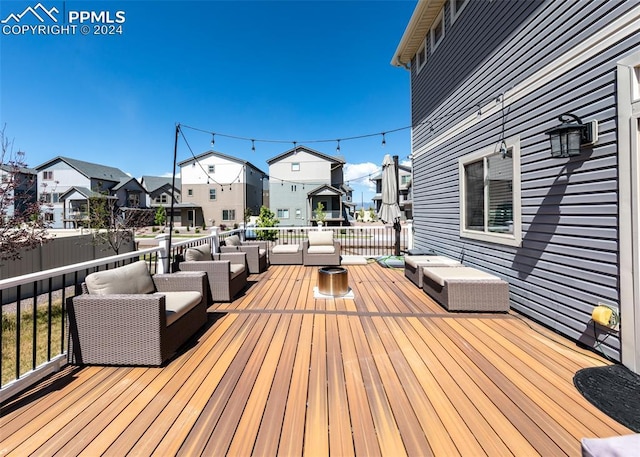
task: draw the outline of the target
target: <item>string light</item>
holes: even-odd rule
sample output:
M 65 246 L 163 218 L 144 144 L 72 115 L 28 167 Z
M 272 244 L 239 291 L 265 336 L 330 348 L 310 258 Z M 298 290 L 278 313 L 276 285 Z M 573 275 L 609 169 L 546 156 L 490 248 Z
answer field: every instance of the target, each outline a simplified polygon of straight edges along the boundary
M 475 103 L 443 115 L 423 120 L 417 124 L 370 134 L 345 137 L 338 139 L 323 139 L 307 140 L 300 142 L 304 144 L 333 142 L 337 142 L 336 151 L 339 155 L 341 148 L 340 142 L 367 138 L 382 135 L 382 146 L 386 146 L 386 134 L 394 133 L 405 130 L 413 129 L 417 129 L 422 126 L 428 125 L 428 133 L 434 133 L 434 122 L 450 119 L 460 114 L 472 111 L 479 117 L 483 116 L 482 106 L 492 102 L 496 104 L 502 103 L 504 111 L 505 97 L 505 93 L 513 89 L 513 87 L 484 99 L 479 103 Z M 187 128 L 192 130 L 211 134 L 211 146 L 213 147 L 215 143 L 215 135 L 237 140 L 251 141 L 251 150 L 255 152 L 255 142 L 272 143 L 293 143 L 295 154 L 297 150 L 298 141 L 271 139 L 261 139 L 218 133 L 181 124 L 181 128 Z M 180 132 L 184 139 L 184 134 L 181 129 Z

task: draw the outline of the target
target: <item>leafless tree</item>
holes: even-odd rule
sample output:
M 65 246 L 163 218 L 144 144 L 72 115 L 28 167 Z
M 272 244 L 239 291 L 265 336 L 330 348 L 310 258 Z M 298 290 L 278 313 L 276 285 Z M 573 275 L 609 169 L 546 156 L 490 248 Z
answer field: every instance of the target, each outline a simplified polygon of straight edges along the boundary
M 123 246 L 129 243 L 134 239 L 136 230 L 142 227 L 153 224 L 154 210 L 135 208 L 121 208 L 117 206 L 117 198 L 105 194 L 105 195 L 89 198 L 89 220 L 90 226 L 94 231 L 94 239 L 96 244 L 107 244 L 117 255 Z
M 25 153 L 21 151 L 13 152 L 13 141 L 6 137 L 6 124 L 0 131 L 1 154 L 0 163 L 0 261 L 9 260 L 15 260 L 21 258 L 21 252 L 35 248 L 49 240 L 47 232 L 48 224 L 45 220 L 42 212 L 46 206 L 37 199 L 37 178 L 27 170 L 27 165 L 25 161 Z

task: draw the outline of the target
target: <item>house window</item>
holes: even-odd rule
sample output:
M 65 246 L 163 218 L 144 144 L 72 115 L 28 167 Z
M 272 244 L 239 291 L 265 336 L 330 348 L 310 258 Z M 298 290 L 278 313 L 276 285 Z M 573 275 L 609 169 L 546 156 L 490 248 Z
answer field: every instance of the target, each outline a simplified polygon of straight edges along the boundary
M 468 2 L 468 0 L 450 0 L 451 20 L 452 25 L 454 23 L 453 22 L 457 19 L 461 12 Z
M 160 204 L 165 204 L 169 201 L 168 200 L 167 194 L 162 194 L 155 198 L 155 203 Z
M 45 222 L 49 223 L 53 223 L 54 221 L 54 214 L 51 212 L 45 212 L 44 214 L 44 218 Z
M 444 37 L 444 24 L 443 13 L 444 9 L 442 9 L 433 24 L 430 31 L 431 39 L 431 52 L 433 53 Z
M 223 221 L 234 221 L 235 219 L 235 210 L 233 209 L 229 210 L 222 210 L 222 217 Z
M 187 191 L 187 195 L 189 196 L 193 196 L 193 189 L 188 189 Z
M 140 195 L 136 193 L 130 193 L 128 196 L 128 203 L 130 207 L 139 207 L 140 201 Z
M 277 218 L 280 219 L 289 219 L 289 210 L 287 209 L 277 209 Z
M 301 209 L 297 208 L 296 210 L 295 208 L 295 218 L 298 219 L 302 219 L 302 213 Z
M 291 165 L 291 171 L 300 171 L 300 163 L 298 162 L 292 162 Z
M 209 199 L 212 200 L 216 200 L 216 190 L 215 188 L 211 188 L 210 190 L 209 188 Z
M 515 246 L 519 246 L 521 242 L 520 161 L 519 136 L 505 140 L 506 152 L 502 153 L 498 144 L 459 159 L 460 217 L 460 237 L 480 240 Z
M 43 180 L 52 180 L 54 179 L 53 175 L 53 171 L 43 171 Z
M 291 190 L 292 192 L 296 192 L 297 190 L 297 186 L 295 185 L 291 185 Z
M 426 62 L 427 55 L 427 51 L 426 40 L 424 40 L 422 45 L 419 49 L 416 55 L 416 59 L 417 69 L 419 72 L 425 64 Z
M 409 175 L 402 175 L 400 178 L 401 185 L 403 185 L 405 186 L 409 184 L 411 180 L 411 176 Z
M 214 174 L 215 172 L 215 165 L 208 165 L 208 173 L 210 174 Z

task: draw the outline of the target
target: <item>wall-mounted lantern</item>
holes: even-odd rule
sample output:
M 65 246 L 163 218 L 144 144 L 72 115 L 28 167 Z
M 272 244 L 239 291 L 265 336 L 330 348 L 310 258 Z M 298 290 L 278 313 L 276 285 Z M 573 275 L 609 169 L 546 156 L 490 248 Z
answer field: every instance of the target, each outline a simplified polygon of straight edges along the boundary
M 551 150 L 551 156 L 555 158 L 563 158 L 580 155 L 581 145 L 585 145 L 594 144 L 598 138 L 598 125 L 596 120 L 583 124 L 580 118 L 570 113 L 564 113 L 558 117 L 561 124 L 546 131 L 545 133 L 550 136 Z

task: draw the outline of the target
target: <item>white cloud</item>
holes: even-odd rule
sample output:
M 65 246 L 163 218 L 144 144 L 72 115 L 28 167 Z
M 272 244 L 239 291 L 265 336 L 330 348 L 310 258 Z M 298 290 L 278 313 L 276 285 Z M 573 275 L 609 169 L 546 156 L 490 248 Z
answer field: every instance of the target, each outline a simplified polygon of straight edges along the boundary
M 355 185 L 363 186 L 371 191 L 375 191 L 375 184 L 370 180 L 381 172 L 381 167 L 377 164 L 369 162 L 364 163 L 352 164 L 349 163 L 345 164 L 343 169 L 344 175 L 344 181 L 352 187 Z

